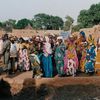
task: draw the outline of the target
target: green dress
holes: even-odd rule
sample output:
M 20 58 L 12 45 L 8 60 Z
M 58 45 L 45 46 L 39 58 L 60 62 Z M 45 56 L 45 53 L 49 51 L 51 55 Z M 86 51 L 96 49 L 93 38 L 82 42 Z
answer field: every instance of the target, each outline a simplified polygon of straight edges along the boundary
M 65 49 L 66 49 L 64 44 L 63 43 L 61 44 L 60 45 L 56 47 L 55 54 L 55 58 L 56 66 L 58 74 L 59 75 L 63 75 L 64 73 L 64 63 Z

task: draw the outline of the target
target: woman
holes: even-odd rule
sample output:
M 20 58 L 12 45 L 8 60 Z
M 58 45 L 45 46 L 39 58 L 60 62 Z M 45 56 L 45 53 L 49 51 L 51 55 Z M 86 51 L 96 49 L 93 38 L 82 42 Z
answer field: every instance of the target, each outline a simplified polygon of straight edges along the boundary
M 53 69 L 52 62 L 52 58 L 51 53 L 52 55 L 51 44 L 49 42 L 49 38 L 47 37 L 45 37 L 45 42 L 44 43 L 43 50 L 42 61 L 41 59 L 42 65 L 43 73 L 45 77 L 52 77 L 53 75 Z
M 30 69 L 30 65 L 29 60 L 27 47 L 24 45 L 24 43 L 23 38 L 20 42 L 19 55 L 19 66 L 21 71 L 28 71 Z
M 57 46 L 55 52 L 55 58 L 56 66 L 58 74 L 58 76 L 63 76 L 64 74 L 64 63 L 65 49 L 66 49 L 64 43 L 63 44 L 63 39 L 60 35 L 58 38 L 57 36 L 57 43 L 58 41 Z
M 96 59 L 95 47 L 96 48 L 94 44 L 91 43 L 89 48 L 87 49 L 87 53 L 86 60 L 85 69 L 86 73 L 89 73 L 94 72 L 95 60 L 96 62 L 95 58 Z
M 82 30 L 79 35 L 79 38 L 77 42 L 77 47 L 76 51 L 77 49 L 77 54 L 79 62 L 79 69 L 81 72 L 85 72 L 84 71 L 86 60 L 86 51 L 87 45 L 86 36 L 84 32 Z
M 78 67 L 78 60 L 75 47 L 74 38 L 72 35 L 69 37 L 69 41 L 67 42 L 68 48 L 66 51 L 66 54 L 64 58 L 64 70 L 66 74 L 73 75 L 74 76 L 76 72 L 76 70 Z M 70 68 L 72 71 L 73 72 L 70 72 Z

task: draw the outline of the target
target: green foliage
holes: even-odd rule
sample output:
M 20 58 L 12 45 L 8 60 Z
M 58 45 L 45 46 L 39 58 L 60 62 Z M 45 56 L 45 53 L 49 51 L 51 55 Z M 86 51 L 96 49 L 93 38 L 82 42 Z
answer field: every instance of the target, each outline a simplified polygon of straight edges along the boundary
M 78 17 L 78 21 L 82 27 L 87 28 L 87 27 L 91 27 L 95 25 L 100 24 L 100 3 L 96 4 L 91 5 L 91 7 L 87 10 L 82 10 L 80 11 L 80 15 Z
M 13 28 L 17 27 L 16 26 L 16 20 L 12 19 L 9 19 L 8 21 L 9 23 L 12 27 Z
M 8 32 L 12 32 L 13 27 L 10 21 L 9 20 L 2 23 L 2 28 L 3 26 L 4 31 Z
M 67 15 L 64 27 L 65 32 L 66 31 L 70 30 L 71 27 L 74 21 L 74 19 L 72 17 L 68 16 Z
M 76 32 L 80 30 L 82 28 L 80 24 L 76 25 L 75 24 L 72 28 L 72 32 Z
M 32 25 L 32 22 L 28 19 L 24 18 L 24 19 L 19 20 L 16 25 L 16 28 L 19 29 L 25 29 L 26 26 L 28 26 L 28 24 Z
M 0 28 L 4 27 L 2 26 L 2 22 L 0 22 Z
M 29 25 L 30 25 L 34 28 L 32 29 L 41 29 L 54 30 L 63 29 L 63 25 L 64 23 L 62 19 L 63 18 L 61 18 L 57 16 L 53 16 L 45 14 L 40 14 L 42 13 L 35 15 L 33 19 L 31 20 L 25 18 L 17 21 L 16 23 L 16 20 L 10 19 L 2 23 L 0 23 L 0 27 L 3 27 L 5 31 L 7 30 L 8 32 L 9 29 L 12 30 L 12 28 L 17 29 L 24 29 Z
M 54 30 L 52 29 L 58 30 L 59 28 L 62 29 L 63 27 L 63 23 L 64 23 L 62 19 L 63 18 L 61 18 L 57 16 L 52 16 L 45 14 L 37 14 L 36 16 L 35 14 L 33 21 L 32 19 L 33 27 L 33 28 L 37 29 L 41 29 Z

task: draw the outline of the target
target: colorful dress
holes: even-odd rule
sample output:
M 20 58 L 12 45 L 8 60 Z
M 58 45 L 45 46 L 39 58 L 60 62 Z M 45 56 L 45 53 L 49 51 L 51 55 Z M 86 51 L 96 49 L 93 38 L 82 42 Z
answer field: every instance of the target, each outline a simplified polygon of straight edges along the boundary
M 86 73 L 94 72 L 94 71 L 95 67 L 94 69 L 95 65 L 95 59 L 96 55 L 95 50 L 95 46 L 93 44 L 87 51 L 86 61 L 85 68 Z
M 52 54 L 51 46 L 49 42 L 46 42 L 43 49 L 43 54 L 41 60 L 42 66 L 41 66 L 43 70 L 44 77 L 49 77 L 49 78 L 53 76 L 53 72 L 52 59 L 51 52 Z
M 20 49 L 19 52 L 19 66 L 21 66 L 23 70 L 29 71 L 28 70 L 30 69 L 30 65 L 29 60 L 27 49 Z
M 86 43 L 87 45 L 86 39 L 81 37 L 81 39 L 80 37 L 77 41 L 77 45 L 76 50 L 78 58 L 79 64 L 79 70 L 82 72 L 84 72 L 85 65 L 86 61 L 86 57 L 87 53 L 86 50 L 87 46 Z
M 87 53 L 85 48 L 83 48 L 82 52 L 82 56 L 80 62 L 80 69 L 83 73 L 85 70 L 86 57 Z
M 61 44 L 60 45 L 56 47 L 55 54 L 55 58 L 56 66 L 58 74 L 59 75 L 63 75 L 64 73 L 64 63 L 65 49 L 66 49 L 64 44 L 63 43 Z
M 85 65 L 85 72 L 88 73 L 94 72 L 94 63 L 90 60 L 86 62 Z
M 68 45 L 68 49 L 66 50 L 66 54 L 64 58 L 64 70 L 67 75 L 68 69 L 69 71 L 68 67 L 69 63 L 67 63 L 71 60 L 74 61 L 75 64 L 73 66 L 76 70 L 78 67 L 78 63 L 79 65 L 77 56 L 74 43 L 69 41 Z
M 40 65 L 40 61 L 38 56 L 37 55 L 33 53 L 34 54 L 30 54 L 30 57 L 29 55 L 31 65 L 33 72 L 33 76 L 31 77 L 36 78 L 43 76 L 42 75 Z

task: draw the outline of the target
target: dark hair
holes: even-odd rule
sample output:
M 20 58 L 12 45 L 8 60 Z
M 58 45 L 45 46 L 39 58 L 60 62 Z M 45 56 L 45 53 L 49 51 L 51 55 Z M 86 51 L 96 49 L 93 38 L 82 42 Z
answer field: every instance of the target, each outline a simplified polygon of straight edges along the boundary
M 6 39 L 8 39 L 8 34 L 4 34 L 3 38 Z

